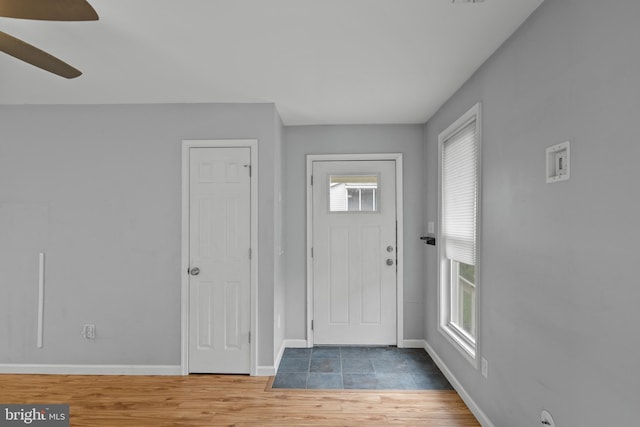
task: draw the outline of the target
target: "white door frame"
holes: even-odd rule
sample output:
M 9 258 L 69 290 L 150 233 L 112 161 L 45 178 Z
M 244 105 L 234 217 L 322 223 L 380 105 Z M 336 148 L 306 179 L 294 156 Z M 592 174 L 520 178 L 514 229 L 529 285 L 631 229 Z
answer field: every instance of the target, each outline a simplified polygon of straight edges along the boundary
M 250 214 L 251 234 L 250 242 L 252 250 L 250 281 L 250 323 L 251 343 L 250 347 L 251 355 L 250 375 L 256 375 L 257 369 L 257 348 L 258 338 L 257 329 L 258 249 L 258 183 L 257 179 L 258 173 L 258 141 L 254 139 L 245 140 L 182 140 L 182 233 L 181 266 L 181 369 L 182 375 L 189 375 L 188 359 L 189 329 L 189 277 L 188 273 L 189 263 L 189 220 L 190 216 L 189 203 L 190 194 L 189 181 L 189 156 L 190 148 L 250 148 L 251 166 L 250 189 L 251 195 L 251 210 Z
M 403 256 L 403 178 L 402 153 L 383 153 L 381 154 L 340 154 L 318 155 L 307 155 L 306 175 L 307 173 L 307 191 L 306 222 L 307 232 L 306 240 L 307 252 L 307 303 L 306 318 L 307 330 L 306 334 L 308 347 L 313 347 L 314 337 L 311 323 L 314 315 L 313 259 L 311 255 L 311 249 L 313 245 L 313 198 L 311 181 L 313 161 L 360 161 L 391 160 L 396 162 L 396 209 L 397 231 L 397 287 L 396 300 L 397 306 L 396 317 L 396 345 L 401 348 L 403 344 L 403 316 L 404 312 L 403 285 L 403 271 L 404 267 Z

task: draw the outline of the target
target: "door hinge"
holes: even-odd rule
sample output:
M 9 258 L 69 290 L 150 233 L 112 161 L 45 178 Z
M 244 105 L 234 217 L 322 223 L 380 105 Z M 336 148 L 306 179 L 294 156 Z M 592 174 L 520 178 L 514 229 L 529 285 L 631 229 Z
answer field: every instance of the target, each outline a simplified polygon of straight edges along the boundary
M 247 168 L 248 168 L 249 176 L 250 178 L 252 175 L 252 165 L 248 164 L 246 165 L 242 165 Z
M 249 259 L 252 259 L 252 250 L 250 247 L 248 250 Z
M 310 183 L 312 187 L 313 185 L 313 175 L 311 175 L 310 179 Z
M 313 259 L 314 255 L 314 251 L 312 246 L 311 248 L 311 256 Z
M 251 343 L 251 331 L 249 331 L 248 336 L 248 342 Z
M 311 320 L 311 329 L 313 332 L 314 328 L 314 320 Z

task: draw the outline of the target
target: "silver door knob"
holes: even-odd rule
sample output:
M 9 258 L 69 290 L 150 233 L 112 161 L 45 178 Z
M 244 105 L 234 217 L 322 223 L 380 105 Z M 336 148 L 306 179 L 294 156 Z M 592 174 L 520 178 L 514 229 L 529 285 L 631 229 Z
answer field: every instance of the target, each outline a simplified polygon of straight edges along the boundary
M 386 264 L 390 266 L 394 264 L 394 261 L 391 259 L 387 259 L 386 262 Z
M 190 274 L 195 276 L 199 274 L 200 273 L 200 269 L 197 267 L 193 267 L 195 268 L 190 269 Z

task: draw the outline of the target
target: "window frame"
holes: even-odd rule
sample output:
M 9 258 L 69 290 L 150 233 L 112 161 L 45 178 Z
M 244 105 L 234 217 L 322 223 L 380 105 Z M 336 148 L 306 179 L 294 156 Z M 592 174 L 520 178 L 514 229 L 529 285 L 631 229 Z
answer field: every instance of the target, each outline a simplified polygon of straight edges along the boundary
M 464 298 L 464 294 L 460 290 L 460 281 L 465 282 L 473 289 L 474 295 L 474 302 L 477 295 L 475 280 L 473 283 L 466 279 L 460 272 L 460 266 L 461 262 L 458 261 L 448 260 L 448 264 L 450 269 L 451 280 L 456 280 L 455 282 L 450 284 L 451 294 L 456 297 L 450 299 L 450 317 L 458 319 L 460 318 Z M 464 325 L 456 324 L 451 320 L 451 325 L 465 342 L 471 346 L 475 346 L 475 340 L 474 335 L 470 334 L 464 329 Z M 477 327 L 476 323 L 477 319 L 476 312 L 476 304 L 474 304 L 472 308 L 472 331 L 473 329 L 477 337 Z M 456 303 L 452 303 L 455 298 Z
M 438 227 L 437 234 L 439 243 L 438 253 L 438 330 L 464 357 L 474 368 L 478 369 L 478 358 L 479 338 L 481 330 L 481 323 L 479 318 L 480 286 L 481 256 L 480 249 L 481 245 L 482 179 L 481 161 L 482 153 L 482 136 L 481 103 L 478 102 L 452 124 L 438 135 Z M 477 163 L 476 176 L 477 189 L 476 220 L 476 254 L 475 277 L 475 303 L 473 308 L 475 331 L 475 337 L 471 336 L 452 322 L 453 311 L 452 304 L 454 263 L 445 257 L 443 230 L 443 163 L 444 142 L 474 119 L 476 124 Z

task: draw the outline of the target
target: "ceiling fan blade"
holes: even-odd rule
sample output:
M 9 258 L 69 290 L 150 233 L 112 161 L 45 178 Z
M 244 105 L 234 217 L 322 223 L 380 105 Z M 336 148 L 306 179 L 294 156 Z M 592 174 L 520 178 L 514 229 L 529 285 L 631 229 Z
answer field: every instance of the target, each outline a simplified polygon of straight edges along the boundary
M 0 0 L 0 16 L 14 18 L 40 20 L 63 21 L 87 21 L 98 20 L 98 15 L 92 6 L 85 0 Z
M 5 33 L 0 31 L 0 50 L 16 58 L 40 68 L 65 78 L 70 79 L 80 76 L 82 72 L 59 59 L 27 43 Z

